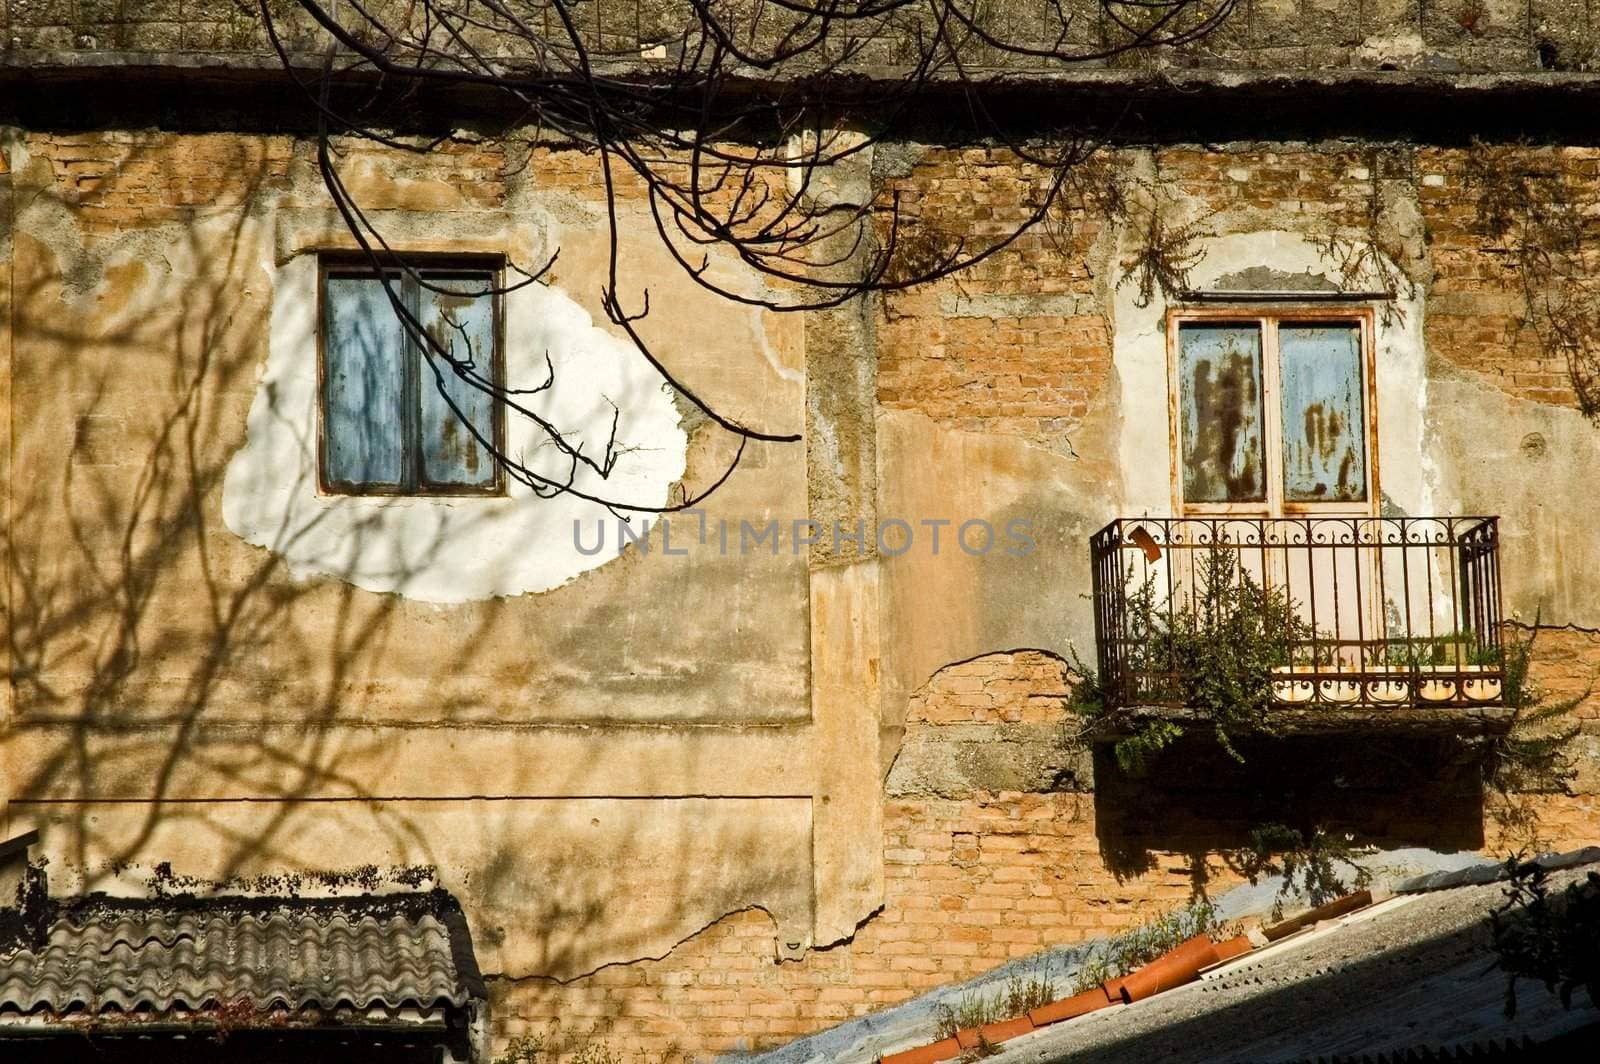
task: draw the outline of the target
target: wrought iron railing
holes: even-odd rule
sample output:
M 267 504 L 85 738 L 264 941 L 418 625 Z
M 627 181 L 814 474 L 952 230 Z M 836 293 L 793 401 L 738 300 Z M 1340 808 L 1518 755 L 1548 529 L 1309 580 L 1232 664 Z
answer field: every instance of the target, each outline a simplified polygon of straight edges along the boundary
M 1183 706 L 1190 698 L 1194 655 L 1209 635 L 1232 638 L 1242 631 L 1258 641 L 1272 702 L 1292 706 L 1483 706 L 1503 703 L 1504 671 L 1497 517 L 1214 517 L 1116 519 L 1091 538 L 1098 669 L 1105 699 L 1112 706 Z M 1259 607 L 1260 618 L 1220 617 L 1219 612 Z

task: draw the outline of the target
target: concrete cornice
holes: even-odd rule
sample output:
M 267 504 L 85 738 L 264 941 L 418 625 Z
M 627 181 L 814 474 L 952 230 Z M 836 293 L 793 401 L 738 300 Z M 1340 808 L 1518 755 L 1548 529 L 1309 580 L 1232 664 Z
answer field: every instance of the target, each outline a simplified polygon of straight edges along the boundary
M 1478 73 L 1444 69 L 1083 69 L 1032 72 L 974 70 L 970 82 L 933 81 L 921 89 L 917 121 L 903 123 L 903 136 L 932 140 L 961 136 L 945 118 L 966 111 L 965 98 L 974 91 L 1023 133 L 1078 131 L 1129 141 L 1309 140 L 1340 137 L 1455 142 L 1472 138 L 1545 138 L 1571 143 L 1600 142 L 1600 73 L 1536 70 Z M 11 48 L 0 53 L 0 122 L 53 127 L 160 126 L 165 128 L 295 130 L 315 121 L 309 102 L 287 88 L 288 73 L 275 55 L 209 52 L 41 51 Z M 512 117 L 504 103 L 480 87 L 435 90 L 420 106 L 410 102 L 408 115 L 419 127 L 468 126 Z M 903 72 L 883 66 L 828 78 L 827 99 L 847 113 L 852 103 L 877 103 Z M 724 84 L 724 99 L 766 96 L 796 100 L 825 86 L 822 81 L 776 81 L 751 74 Z M 601 72 L 618 82 L 647 83 L 657 75 L 658 65 L 640 60 L 612 64 Z M 321 56 L 296 55 L 293 72 L 312 77 L 323 69 Z M 373 82 L 372 71 L 344 74 L 353 85 Z

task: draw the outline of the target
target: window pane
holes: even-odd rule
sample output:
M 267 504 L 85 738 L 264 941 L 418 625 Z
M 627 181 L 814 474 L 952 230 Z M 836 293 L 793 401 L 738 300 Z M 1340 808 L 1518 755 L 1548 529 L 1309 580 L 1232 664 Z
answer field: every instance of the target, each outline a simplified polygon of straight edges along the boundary
M 378 278 L 330 276 L 325 283 L 326 323 L 324 342 L 325 376 L 324 448 L 327 480 L 334 484 L 396 487 L 401 483 L 403 466 L 402 406 L 404 337 L 401 325 Z
M 1261 336 L 1255 324 L 1182 324 L 1179 331 L 1184 499 L 1189 502 L 1254 502 L 1266 500 L 1261 395 Z
M 493 398 L 482 389 L 461 379 L 447 361 L 438 358 L 432 367 L 425 355 L 420 371 L 422 479 L 432 485 L 491 487 L 496 478 L 493 458 L 468 428 L 470 423 L 484 439 L 494 440 Z M 422 276 L 430 284 L 449 289 L 452 294 L 421 289 L 420 321 L 431 337 L 456 360 L 471 363 L 474 374 L 490 381 L 497 380 L 495 367 L 493 295 L 481 294 L 493 281 L 488 274 L 458 274 Z
M 1281 325 L 1279 331 L 1282 421 L 1284 438 L 1283 469 L 1285 499 L 1292 501 L 1363 501 L 1367 498 L 1360 332 L 1356 325 L 1342 324 Z

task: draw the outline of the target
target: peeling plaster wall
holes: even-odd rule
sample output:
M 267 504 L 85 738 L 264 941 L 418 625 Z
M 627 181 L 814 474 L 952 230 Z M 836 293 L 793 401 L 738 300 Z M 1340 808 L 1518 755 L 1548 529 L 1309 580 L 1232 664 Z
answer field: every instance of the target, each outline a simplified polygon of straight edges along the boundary
M 989 794 L 1076 791 L 1093 780 L 1088 752 L 1060 741 L 1072 713 L 1067 701 L 1074 678 L 1065 661 L 1040 651 L 1021 650 L 987 655 L 945 667 L 911 696 L 906 735 L 886 781 L 886 792 L 894 799 L 974 799 Z
M 1169 229 L 1195 224 L 1191 289 L 1373 291 L 1397 284 L 1397 297 L 1378 304 L 1375 367 L 1379 501 L 1383 514 L 1501 514 L 1506 599 L 1524 621 L 1592 626 L 1600 588 L 1583 563 L 1596 550 L 1579 485 L 1593 466 L 1596 433 L 1575 410 L 1506 394 L 1511 382 L 1458 368 L 1473 363 L 1545 372 L 1529 350 L 1504 351 L 1492 341 L 1515 295 L 1501 292 L 1496 253 L 1476 231 L 1459 153 L 1437 148 L 1422 153 L 1345 142 L 1320 145 L 1236 144 L 1113 152 L 1108 165 L 1134 178 L 1135 207 L 1127 218 L 1078 221 L 1070 256 L 1027 247 L 1011 262 L 988 264 L 936 299 L 898 301 L 881 329 L 879 444 L 883 515 L 906 510 L 992 519 L 1020 491 L 1030 499 L 1019 504 L 1040 527 L 1066 533 L 1024 563 L 1030 579 L 1008 582 L 986 573 L 994 559 L 899 557 L 884 560 L 886 617 L 885 758 L 893 763 L 900 724 L 910 695 L 943 669 L 983 654 L 1024 646 L 1088 657 L 1093 647 L 1086 537 L 1111 517 L 1174 512 L 1165 318 L 1170 306 L 1161 291 L 1144 307 L 1129 273 L 1152 194 Z M 1017 409 L 1011 401 L 1012 374 L 1037 375 L 1059 418 L 1073 409 L 1063 383 L 1101 360 L 1110 366 L 1109 386 L 1089 394 L 1088 413 L 1069 427 L 1066 449 L 1032 425 L 1048 426 L 1049 404 Z M 985 153 L 967 151 L 923 161 L 922 193 L 963 179 L 982 190 L 983 217 L 1000 217 L 1007 202 L 987 174 Z M 1062 351 L 1079 333 L 1043 332 L 1045 325 L 1098 311 L 1110 327 L 1106 341 Z M 1344 253 L 1371 237 L 1377 257 L 1357 274 L 1346 274 Z M 1459 323 L 1437 335 L 1450 349 L 1433 350 L 1429 314 L 1436 302 Z M 956 332 L 966 314 L 983 318 L 989 332 Z M 1574 173 L 1586 176 L 1587 149 L 1572 150 Z M 940 224 L 959 230 L 959 207 Z
M 420 601 L 447 603 L 546 591 L 620 556 L 614 548 L 591 554 L 574 549 L 574 527 L 582 526 L 588 546 L 596 542 L 597 507 L 570 494 L 544 499 L 519 480 L 510 481 L 505 499 L 327 495 L 318 488 L 316 425 L 319 417 L 317 351 L 317 263 L 314 255 L 301 255 L 276 271 L 269 353 L 249 416 L 248 441 L 230 462 L 224 483 L 223 518 L 237 536 L 282 556 L 297 577 L 332 576 L 370 591 L 395 592 Z M 532 284 L 505 296 L 507 387 L 535 389 L 553 372 L 554 387 L 525 401 L 539 416 L 573 433 L 567 441 L 600 460 L 606 453 L 611 402 L 622 412 L 617 428 L 620 454 L 608 478 L 580 466 L 572 482 L 576 490 L 651 506 L 661 506 L 686 469 L 687 440 L 669 392 L 628 343 L 595 326 L 587 311 L 555 287 Z M 530 468 L 557 483 L 565 483 L 570 471 L 532 420 L 508 411 L 506 453 L 528 456 Z
M 937 555 L 929 528 L 918 526 L 912 548 L 883 562 L 886 669 L 883 697 L 884 726 L 897 736 L 912 693 L 947 664 L 1003 649 L 1029 646 L 1064 655 L 1074 646 L 1086 657 L 1093 654 L 1093 630 L 1085 600 L 1090 583 L 1086 540 L 1115 504 L 1096 475 L 1105 469 L 1013 438 L 947 429 L 914 412 L 888 411 L 879 414 L 880 512 L 912 522 L 947 521 Z M 961 524 L 982 521 L 996 530 L 996 546 L 986 553 L 967 553 L 954 541 Z M 1001 538 L 1011 521 L 1033 542 L 1025 554 L 1020 543 Z M 893 740 L 884 753 L 893 758 Z
M 935 559 L 924 543 L 884 564 L 889 616 L 916 620 L 899 628 L 891 642 L 884 724 L 895 733 L 909 695 L 946 665 L 1005 648 L 1034 647 L 1091 661 L 1094 649 L 1087 544 L 1090 535 L 1113 517 L 1173 513 L 1166 320 L 1169 304 L 1161 293 L 1141 308 L 1135 283 L 1118 283 L 1134 232 L 1124 225 L 1087 253 L 1095 281 L 1091 295 L 971 293 L 942 300 L 947 314 L 976 314 L 1000 323 L 1098 306 L 1114 328 L 1106 344 L 1079 357 L 1109 362 L 1113 386 L 1093 404 L 1069 451 L 1013 437 L 999 415 L 991 432 L 951 429 L 910 411 L 879 411 L 881 513 L 952 521 L 1027 522 L 1036 546 L 1024 559 L 996 552 L 977 558 L 952 549 Z M 1423 288 L 1404 290 L 1377 326 L 1378 464 L 1385 504 L 1407 514 L 1433 513 L 1438 499 L 1436 460 L 1425 447 L 1424 416 L 1429 386 L 1425 368 Z M 1226 231 L 1283 219 L 1275 212 L 1242 212 L 1212 222 L 1221 232 L 1198 241 L 1199 260 L 1190 277 L 1193 288 L 1279 287 L 1285 276 L 1318 279 L 1321 287 L 1334 287 L 1338 271 L 1309 234 L 1274 228 Z M 1204 212 L 1198 202 L 1178 205 L 1176 214 Z M 1343 284 L 1357 288 L 1377 281 L 1354 277 Z M 1165 189 L 1181 194 L 1181 181 Z
M 861 740 L 856 657 L 835 660 L 826 697 L 813 698 L 810 570 L 804 552 L 726 554 L 681 523 L 617 554 L 613 517 L 607 551 L 590 559 L 572 548 L 572 509 L 526 497 L 439 501 L 324 498 L 313 491 L 315 250 L 351 246 L 318 183 L 309 145 L 283 136 L 7 132 L 0 190 L 22 189 L 14 229 L 4 214 L 7 362 L 5 411 L 28 410 L 14 435 L 20 474 L 6 478 L 9 680 L 0 731 L 0 826 L 40 825 L 57 890 L 144 891 L 157 864 L 199 880 L 363 865 L 437 864 L 442 884 L 460 895 L 491 975 L 564 977 L 671 951 L 678 941 L 733 911 L 764 911 L 768 959 L 846 936 L 881 900 L 875 783 L 827 767 Z M 347 157 L 349 183 L 385 231 L 424 251 L 503 251 L 537 265 L 557 243 L 563 252 L 549 283 L 509 298 L 510 345 L 543 377 L 545 348 L 563 376 L 546 401 L 575 413 L 617 400 L 626 455 L 608 486 L 660 502 L 675 483 L 704 484 L 726 464 L 733 444 L 668 397 L 600 317 L 596 285 L 607 256 L 590 157 L 548 152 L 524 170 L 470 147 L 431 161 Z M 636 212 L 623 240 L 624 300 L 649 286 L 655 311 L 641 326 L 672 368 L 733 418 L 788 431 L 805 420 L 804 323 L 723 302 L 699 290 L 648 237 Z M 807 512 L 806 466 L 793 448 L 755 444 L 704 518 L 789 521 Z M 851 583 L 837 599 L 852 618 L 877 599 Z M 740 280 L 738 264 L 715 261 L 719 278 Z
M 139 806 L 107 806 L 94 810 L 95 831 L 75 840 L 86 848 L 75 852 L 62 837 L 77 811 L 67 808 L 29 808 L 45 824 L 53 895 L 94 889 L 143 894 L 153 862 L 104 871 L 121 856 L 120 841 L 148 833 L 147 848 L 179 876 L 197 879 L 179 888 L 204 894 L 213 880 L 226 892 L 240 888 L 227 882 L 303 869 L 357 870 L 361 867 L 429 866 L 463 900 L 480 965 L 488 975 L 573 979 L 608 964 L 666 955 L 683 939 L 730 913 L 758 907 L 770 915 L 766 954 L 774 957 L 773 942 L 805 944 L 810 940 L 812 897 L 808 863 L 786 858 L 810 846 L 810 803 L 805 799 L 688 798 L 648 801 L 563 796 L 555 799 L 418 801 L 397 798 L 385 801 L 380 832 L 364 804 L 335 804 L 281 811 L 287 821 L 266 846 L 241 849 L 238 843 L 260 830 L 260 811 L 238 802 L 193 803 L 154 818 Z
M 1428 450 L 1438 463 L 1440 495 L 1462 512 L 1501 515 L 1501 584 L 1508 613 L 1525 624 L 1568 625 L 1590 630 L 1600 629 L 1600 575 L 1594 560 L 1600 557 L 1600 526 L 1595 519 L 1594 493 L 1600 462 L 1600 430 L 1576 411 L 1514 397 L 1482 380 L 1443 368 L 1431 382 L 1425 417 L 1429 426 Z
M 613 519 L 606 552 L 589 560 L 574 547 L 571 515 L 539 526 L 539 543 L 497 535 L 485 572 L 504 567 L 557 573 L 546 597 L 450 611 L 406 598 L 343 597 L 339 580 L 299 579 L 275 555 L 247 545 L 218 518 L 251 518 L 255 534 L 268 535 L 271 505 L 232 490 L 252 468 L 266 480 L 260 444 L 226 477 L 254 407 L 256 421 L 283 428 L 289 412 L 267 402 L 292 354 L 269 346 L 275 312 L 292 322 L 299 293 L 274 290 L 277 267 L 307 282 L 311 247 L 343 247 L 311 170 L 289 155 L 279 184 L 238 207 L 129 209 L 114 228 L 97 228 L 97 208 L 148 193 L 117 176 L 137 163 L 183 172 L 169 153 L 230 151 L 255 140 L 208 138 L 49 145 L 27 168 L 28 205 L 18 223 L 19 321 L 29 356 L 17 381 L 36 414 L 18 440 L 30 468 L 13 497 L 24 518 L 28 576 L 51 581 L 52 610 L 84 593 L 94 564 L 130 549 L 130 563 L 101 572 L 102 582 L 148 572 L 135 620 L 202 647 L 215 618 L 193 606 L 209 586 L 288 611 L 292 621 L 207 677 L 207 719 L 295 719 L 330 696 L 365 721 L 802 721 L 809 718 L 805 560 L 791 553 L 739 555 L 696 544 L 691 556 L 663 554 L 661 536 L 563 584 L 565 576 L 617 554 Z M 630 277 L 650 282 L 664 309 L 650 319 L 651 336 L 685 376 L 739 418 L 796 426 L 802 417 L 800 322 L 769 320 L 700 292 L 661 251 L 629 246 Z M 391 189 L 368 169 L 362 193 L 389 231 L 410 232 L 431 251 L 503 246 L 537 262 L 539 246 L 509 227 L 515 215 L 445 198 L 436 183 L 397 177 Z M 708 520 L 764 519 L 805 513 L 805 471 L 782 461 L 782 447 L 752 444 L 742 470 L 708 508 Z M 681 461 L 692 484 L 716 476 L 732 451 L 728 440 L 701 428 L 685 446 L 679 415 L 640 374 L 627 379 L 669 444 L 665 453 L 636 455 L 657 498 Z M 589 206 L 540 172 L 508 199 L 519 206 L 535 195 L 566 227 L 559 276 L 595 277 L 605 261 Z M 93 641 L 51 636 L 45 671 L 25 685 L 23 704 L 36 713 L 88 696 L 103 669 Z M 157 719 L 182 710 L 193 650 L 164 654 L 119 680 L 118 715 Z M 471 533 L 486 515 L 526 514 L 532 507 L 482 499 L 434 503 L 326 500 L 342 523 L 363 507 L 380 512 L 356 537 L 378 562 L 391 547 L 381 532 L 384 511 L 449 509 L 451 529 Z M 298 361 L 301 431 L 270 480 L 273 492 L 303 491 L 315 410 L 304 385 L 312 351 Z M 551 308 L 577 327 L 596 313 L 593 288 L 584 284 L 581 310 L 546 289 L 524 296 L 540 313 L 522 320 L 537 344 Z M 61 173 L 89 151 L 112 157 L 90 201 L 75 205 L 60 189 Z M 102 591 L 85 606 L 77 631 L 120 638 L 116 602 Z M 385 204 L 416 201 L 427 188 L 437 199 L 418 219 Z M 437 598 L 457 593 L 445 584 L 459 569 L 426 577 Z M 722 618 L 727 627 L 678 623 L 686 616 Z M 362 633 L 357 647 L 340 646 L 339 633 Z M 693 520 L 677 528 L 680 547 Z

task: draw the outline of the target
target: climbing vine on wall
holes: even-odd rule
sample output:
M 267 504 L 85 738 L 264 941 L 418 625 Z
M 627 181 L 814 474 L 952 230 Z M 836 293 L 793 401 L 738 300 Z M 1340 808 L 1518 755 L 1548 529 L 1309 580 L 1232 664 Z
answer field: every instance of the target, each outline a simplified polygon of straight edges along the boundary
M 1121 262 L 1122 274 L 1117 285 L 1132 284 L 1136 287 L 1135 305 L 1148 308 L 1158 291 L 1167 300 L 1181 299 L 1190 290 L 1190 273 L 1205 257 L 1203 241 L 1216 234 L 1206 226 L 1207 216 L 1189 220 L 1179 220 L 1182 205 L 1161 177 L 1160 160 L 1158 155 L 1152 161 L 1152 175 L 1148 180 L 1130 179 L 1138 194 L 1136 207 L 1125 212 L 1134 219 L 1133 244 Z
M 1520 143 L 1492 145 L 1474 141 L 1467 155 L 1466 180 L 1475 197 L 1476 222 L 1480 230 L 1504 249 L 1519 280 L 1524 302 L 1524 323 L 1533 330 L 1547 358 L 1564 360 L 1580 411 L 1600 425 L 1600 253 L 1600 199 L 1593 184 L 1575 181 L 1566 151 Z
M 1340 287 L 1348 291 L 1372 290 L 1384 293 L 1388 298 L 1379 303 L 1379 313 L 1385 326 L 1403 323 L 1405 313 L 1397 300 L 1415 295 L 1414 283 L 1397 264 L 1405 258 L 1386 216 L 1384 183 L 1403 179 L 1408 186 L 1415 174 L 1411 152 L 1392 146 L 1373 146 L 1364 150 L 1362 159 L 1367 181 L 1360 225 L 1353 229 L 1333 230 L 1312 240 L 1319 252 L 1338 272 Z

